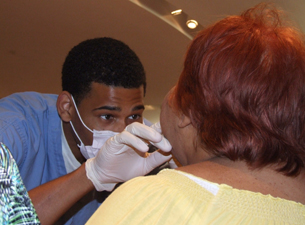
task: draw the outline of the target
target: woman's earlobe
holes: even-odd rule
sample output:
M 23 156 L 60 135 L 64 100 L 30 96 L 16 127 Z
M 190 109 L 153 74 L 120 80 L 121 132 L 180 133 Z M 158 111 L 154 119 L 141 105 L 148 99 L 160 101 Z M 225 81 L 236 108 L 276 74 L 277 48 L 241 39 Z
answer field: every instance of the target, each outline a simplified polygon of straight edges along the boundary
M 179 128 L 183 128 L 191 124 L 191 122 L 190 118 L 182 113 L 181 114 L 179 117 L 179 122 L 178 126 Z
M 70 93 L 66 91 L 64 91 L 59 94 L 56 105 L 58 113 L 61 118 L 64 122 L 70 122 L 71 120 L 71 113 L 73 109 L 73 104 L 72 102 Z

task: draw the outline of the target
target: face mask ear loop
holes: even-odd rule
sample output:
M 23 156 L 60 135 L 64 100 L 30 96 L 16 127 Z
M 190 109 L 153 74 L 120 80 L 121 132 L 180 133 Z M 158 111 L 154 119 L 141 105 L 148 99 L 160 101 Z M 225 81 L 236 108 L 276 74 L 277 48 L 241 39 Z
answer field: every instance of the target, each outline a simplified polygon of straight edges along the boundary
M 75 129 L 72 123 L 72 121 L 70 121 L 70 124 L 74 132 L 78 139 L 79 139 L 80 143 L 82 143 L 82 142 Z M 80 147 L 79 144 L 78 147 Z
M 74 100 L 73 96 L 71 95 L 72 100 L 74 105 L 79 118 L 82 124 L 83 124 L 85 128 L 89 130 L 90 132 L 94 133 L 90 128 L 86 126 L 86 125 L 83 121 L 80 115 L 77 107 Z M 74 130 L 73 126 L 72 124 L 72 127 Z

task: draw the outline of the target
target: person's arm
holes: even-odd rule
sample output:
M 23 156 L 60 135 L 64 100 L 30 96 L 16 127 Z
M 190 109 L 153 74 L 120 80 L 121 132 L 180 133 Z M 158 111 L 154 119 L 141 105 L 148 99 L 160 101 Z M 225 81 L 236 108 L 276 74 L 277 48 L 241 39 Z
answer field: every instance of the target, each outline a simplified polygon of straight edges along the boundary
M 29 191 L 29 195 L 32 201 L 37 213 L 38 217 L 43 225 L 48 224 L 53 224 L 72 206 L 87 193 L 94 189 L 92 182 L 87 178 L 85 168 L 85 163 L 76 170 L 66 175 L 46 183 L 35 188 Z
M 30 197 L 37 212 L 39 218 L 42 224 L 52 224 L 58 220 L 62 215 L 82 197 L 95 188 L 97 191 L 111 191 L 117 183 L 126 181 L 137 176 L 141 176 L 146 174 L 156 167 L 169 160 L 172 156 L 165 156 L 158 151 L 149 154 L 145 157 L 140 156 L 134 149 L 136 149 L 140 152 L 144 153 L 148 151 L 148 147 L 142 139 L 148 140 L 154 145 L 167 152 L 171 151 L 171 146 L 167 140 L 157 131 L 140 123 L 134 123 L 127 126 L 123 132 L 109 139 L 99 151 L 96 157 L 89 159 L 79 168 L 73 172 L 37 187 L 29 191 Z

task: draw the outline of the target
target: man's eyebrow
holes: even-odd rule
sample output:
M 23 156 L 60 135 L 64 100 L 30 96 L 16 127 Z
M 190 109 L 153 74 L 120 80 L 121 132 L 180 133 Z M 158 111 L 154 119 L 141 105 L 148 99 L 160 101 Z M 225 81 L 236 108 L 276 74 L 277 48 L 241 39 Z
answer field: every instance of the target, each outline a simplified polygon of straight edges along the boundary
M 119 107 L 115 106 L 104 106 L 96 108 L 92 111 L 101 110 L 117 111 L 119 111 L 123 110 Z
M 120 107 L 114 106 L 103 106 L 96 108 L 92 111 L 101 110 L 117 111 L 120 112 L 122 109 Z M 143 110 L 145 109 L 144 105 L 137 105 L 139 106 L 135 106 L 132 110 L 133 111 L 135 111 L 143 109 Z
M 144 105 L 137 105 L 139 106 L 135 106 L 132 110 L 133 111 L 135 111 L 143 109 L 144 110 L 145 109 Z

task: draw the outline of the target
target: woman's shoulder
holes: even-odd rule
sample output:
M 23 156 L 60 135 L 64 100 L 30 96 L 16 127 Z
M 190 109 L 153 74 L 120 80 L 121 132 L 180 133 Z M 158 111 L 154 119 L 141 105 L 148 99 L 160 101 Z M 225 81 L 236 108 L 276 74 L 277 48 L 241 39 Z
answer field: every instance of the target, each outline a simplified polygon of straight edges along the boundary
M 185 172 L 217 184 L 224 184 L 236 189 L 254 192 L 258 192 L 264 195 L 269 195 L 305 204 L 305 194 L 303 190 L 305 189 L 305 173 L 303 170 L 298 177 L 289 177 L 276 171 L 276 170 L 271 167 L 265 167 L 267 168 L 252 170 L 246 163 L 241 161 L 235 162 L 227 160 L 212 160 L 178 168 L 179 171 Z

